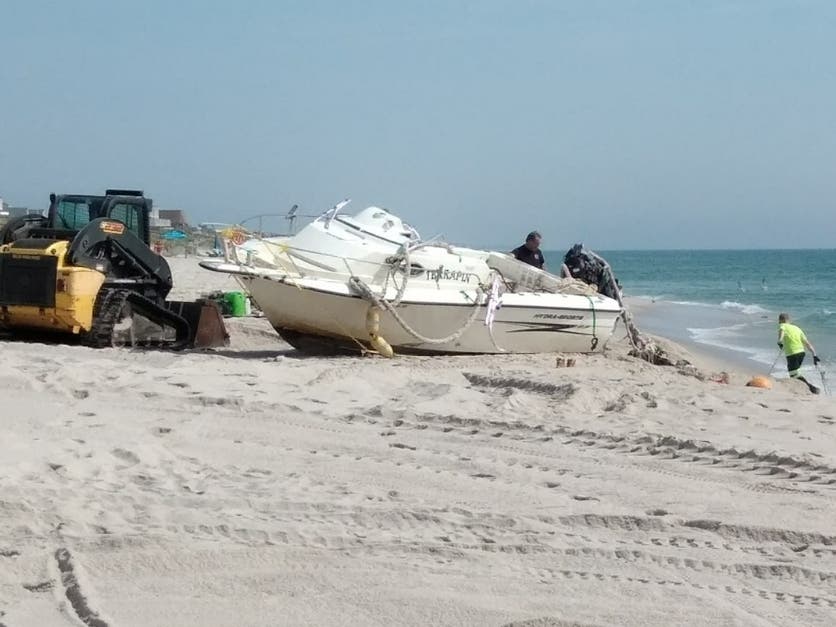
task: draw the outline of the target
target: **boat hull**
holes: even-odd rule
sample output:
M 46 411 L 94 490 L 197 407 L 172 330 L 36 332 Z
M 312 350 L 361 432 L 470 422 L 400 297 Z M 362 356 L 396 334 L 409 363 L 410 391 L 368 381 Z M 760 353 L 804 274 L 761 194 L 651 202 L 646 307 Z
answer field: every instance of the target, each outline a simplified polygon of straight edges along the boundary
M 538 293 L 508 294 L 503 296 L 502 306 L 496 311 L 492 330 L 486 325 L 487 299 L 474 290 L 458 292 L 452 295 L 447 290 L 436 294 L 426 290 L 408 292 L 396 310 L 404 325 L 390 312 L 385 310 L 380 313 L 380 334 L 397 353 L 463 353 L 467 354 L 575 352 L 584 353 L 602 351 L 611 334 L 620 312 L 610 299 L 562 294 Z M 275 329 L 299 349 L 317 352 L 330 346 L 337 349 L 368 347 L 369 335 L 365 320 L 371 303 L 348 290 L 346 284 L 319 282 L 315 285 L 288 278 L 240 277 L 254 300 Z M 442 343 L 422 341 L 406 330 L 405 324 L 426 338 L 437 339 L 456 336 Z M 300 338 L 315 339 L 311 342 L 294 341 Z

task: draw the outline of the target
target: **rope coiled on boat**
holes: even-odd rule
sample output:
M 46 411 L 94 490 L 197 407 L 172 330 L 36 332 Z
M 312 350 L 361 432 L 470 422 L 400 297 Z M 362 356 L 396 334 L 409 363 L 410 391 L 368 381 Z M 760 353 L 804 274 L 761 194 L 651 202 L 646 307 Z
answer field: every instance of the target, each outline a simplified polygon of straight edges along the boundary
M 453 342 L 460 338 L 472 325 L 478 316 L 480 309 L 480 297 L 485 293 L 481 285 L 477 287 L 473 308 L 466 322 L 456 331 L 445 337 L 439 338 L 432 338 L 425 336 L 417 331 L 406 322 L 398 312 L 395 305 L 391 302 L 378 296 L 363 280 L 355 276 L 351 276 L 349 280 L 350 287 L 366 300 L 378 307 L 389 312 L 398 324 L 409 334 L 420 342 L 433 345 Z
M 386 279 L 387 283 L 390 278 L 397 289 L 396 295 L 392 302 L 393 306 L 397 307 L 400 303 L 406 290 L 407 284 L 412 271 L 411 253 L 429 246 L 438 247 L 446 249 L 448 253 L 454 254 L 453 247 L 448 244 L 438 243 L 433 240 L 415 243 L 405 242 L 400 248 L 396 254 L 387 258 L 386 262 L 389 266 L 389 271 Z M 404 262 L 403 271 L 404 277 L 399 287 L 395 278 L 400 262 Z M 385 283 L 383 292 L 385 295 L 386 289 L 386 285 Z

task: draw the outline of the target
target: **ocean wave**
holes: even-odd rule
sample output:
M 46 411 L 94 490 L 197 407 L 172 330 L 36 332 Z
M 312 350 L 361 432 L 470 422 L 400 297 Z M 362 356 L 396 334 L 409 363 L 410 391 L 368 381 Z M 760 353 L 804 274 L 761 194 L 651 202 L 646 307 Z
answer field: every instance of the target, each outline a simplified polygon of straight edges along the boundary
M 691 335 L 694 340 L 699 342 L 702 341 L 725 339 L 736 336 L 741 331 L 750 326 L 746 323 L 737 324 L 723 327 L 707 328 L 688 328 L 686 329 Z
M 686 328 L 692 339 L 696 343 L 744 354 L 751 360 L 762 363 L 771 364 L 776 354 L 761 347 L 747 346 L 740 343 L 740 332 L 752 327 L 747 322 L 724 327 L 708 328 Z
M 669 301 L 673 304 L 686 306 L 709 307 L 715 306 L 708 303 L 691 301 Z
M 734 301 L 723 301 L 719 306 L 722 310 L 731 310 L 750 315 L 768 314 L 771 311 L 759 305 L 741 303 Z M 670 300 L 665 302 L 672 304 L 691 307 L 710 308 L 717 308 L 718 306 L 716 303 L 701 302 L 685 300 Z M 660 297 L 656 297 L 656 300 L 660 300 Z
M 757 304 L 746 304 L 733 301 L 723 301 L 720 305 L 723 309 L 741 311 L 739 312 L 749 315 L 765 314 L 770 313 L 770 311 Z
M 803 313 L 796 318 L 796 322 L 804 328 L 811 327 L 810 330 L 821 331 L 832 333 L 836 328 L 836 312 L 825 308 L 817 309 L 813 311 L 805 314 Z
M 687 330 L 695 343 L 737 353 L 744 354 L 749 360 L 764 365 L 769 365 L 773 368 L 770 372 L 773 377 L 779 378 L 786 377 L 785 363 L 780 351 L 775 348 L 767 348 L 763 346 L 746 345 L 745 331 L 752 328 L 748 323 L 742 323 L 725 327 L 709 328 L 688 328 Z M 815 373 L 813 363 L 808 359 L 802 367 L 802 371 L 808 373 Z M 834 365 L 834 359 L 824 357 L 822 361 L 827 369 Z

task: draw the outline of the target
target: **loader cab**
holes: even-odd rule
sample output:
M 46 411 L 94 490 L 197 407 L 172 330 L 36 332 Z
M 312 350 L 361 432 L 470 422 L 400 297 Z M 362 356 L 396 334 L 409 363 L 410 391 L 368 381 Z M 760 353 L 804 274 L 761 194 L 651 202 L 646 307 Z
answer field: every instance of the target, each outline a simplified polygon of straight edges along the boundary
M 56 231 L 75 233 L 82 229 L 91 221 L 97 218 L 106 217 L 121 221 L 141 240 L 147 245 L 150 243 L 150 216 L 153 200 L 144 197 L 142 191 L 130 190 L 107 190 L 105 196 L 75 195 L 50 195 L 50 206 L 47 220 L 50 228 Z

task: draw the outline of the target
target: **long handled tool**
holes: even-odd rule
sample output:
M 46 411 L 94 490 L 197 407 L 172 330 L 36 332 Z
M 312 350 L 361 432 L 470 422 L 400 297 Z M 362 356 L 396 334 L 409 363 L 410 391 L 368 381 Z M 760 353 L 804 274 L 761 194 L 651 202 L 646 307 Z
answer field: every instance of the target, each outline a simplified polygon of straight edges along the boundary
M 774 361 L 773 362 L 769 371 L 769 375 L 771 375 L 781 355 L 782 352 L 779 348 L 779 350 Z
M 816 368 L 820 375 L 823 389 L 826 395 L 831 396 L 831 394 L 826 378 L 826 372 L 820 362 L 816 364 Z

